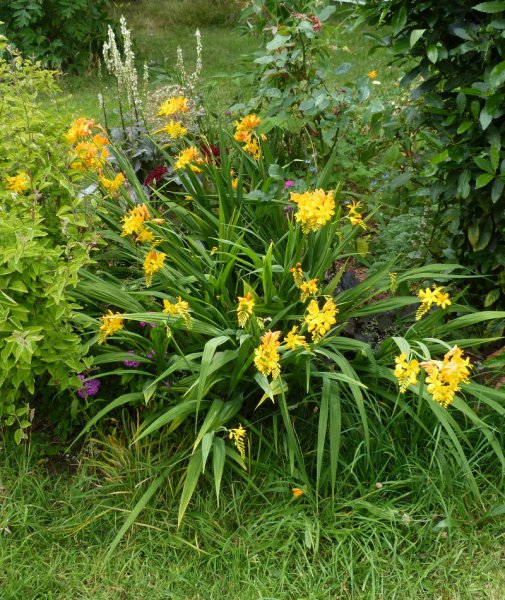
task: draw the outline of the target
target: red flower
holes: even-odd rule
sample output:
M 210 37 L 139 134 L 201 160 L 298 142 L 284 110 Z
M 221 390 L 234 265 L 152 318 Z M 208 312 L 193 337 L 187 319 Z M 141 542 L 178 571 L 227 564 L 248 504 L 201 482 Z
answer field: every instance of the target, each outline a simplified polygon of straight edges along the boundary
M 154 168 L 146 177 L 144 181 L 144 186 L 149 187 L 149 186 L 156 187 L 159 182 L 163 179 L 163 175 L 167 173 L 169 169 L 163 165 Z
M 216 165 L 220 167 L 220 151 L 221 153 L 220 147 L 214 145 L 209 143 L 210 144 L 204 144 L 199 148 L 204 157 L 207 162 L 215 161 Z

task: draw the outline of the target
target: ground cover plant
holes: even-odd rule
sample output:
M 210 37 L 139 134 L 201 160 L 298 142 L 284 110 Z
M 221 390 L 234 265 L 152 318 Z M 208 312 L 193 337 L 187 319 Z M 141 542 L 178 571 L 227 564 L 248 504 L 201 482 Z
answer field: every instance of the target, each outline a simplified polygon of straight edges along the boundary
M 257 62 L 250 78 L 253 93 L 220 117 L 207 104 L 204 72 L 205 36 L 196 35 L 196 69 L 179 59 L 159 90 L 141 89 L 143 63 L 136 61 L 127 21 L 121 20 L 117 34 L 109 33 L 104 58 L 121 105 L 114 121 L 110 94 L 104 93 L 105 124 L 81 113 L 65 124 L 46 113 L 54 76 L 24 60 L 4 63 L 15 135 L 4 135 L 10 157 L 26 130 L 38 143 L 27 146 L 23 170 L 10 158 L 1 204 L 5 223 L 12 227 L 14 216 L 41 228 L 47 269 L 58 273 L 55 261 L 63 255 L 69 269 L 75 251 L 81 261 L 64 283 L 55 313 L 46 275 L 33 281 L 26 266 L 8 278 L 28 277 L 36 295 L 32 303 L 18 284 L 9 285 L 29 327 L 39 310 L 58 332 L 58 341 L 43 327 L 30 342 L 34 357 L 12 353 L 9 338 L 0 338 L 4 355 L 15 357 L 4 365 L 5 381 L 17 395 L 13 415 L 6 411 L 0 495 L 0 554 L 7 567 L 0 582 L 8 597 L 213 597 L 226 588 L 237 598 L 332 597 L 500 597 L 502 583 L 495 563 L 502 553 L 504 403 L 501 336 L 489 334 L 505 313 L 473 309 L 466 290 L 474 274 L 454 262 L 431 264 L 429 251 L 399 262 L 397 254 L 415 235 L 398 221 L 392 224 L 405 236 L 377 242 L 377 227 L 389 228 L 390 210 L 380 206 L 407 182 L 415 194 L 413 153 L 422 149 L 417 125 L 408 122 L 412 102 L 394 86 L 383 92 L 377 71 L 348 75 L 357 67 L 337 63 L 337 71 L 350 80 L 344 84 L 324 69 L 330 59 L 332 31 L 341 25 L 321 2 L 287 7 L 257 0 L 241 22 L 251 28 L 257 18 L 269 64 L 277 63 L 272 74 Z M 28 74 L 43 81 L 30 96 L 12 94 L 12 79 Z M 35 383 L 19 394 L 14 372 L 22 359 Z M 161 577 L 153 577 L 153 562 L 168 565 Z M 385 161 L 375 156 L 389 146 L 396 148 Z M 26 399 L 31 391 L 30 408 L 36 408 L 32 429 Z M 2 330 L 19 326 L 8 314 Z M 29 106 L 30 128 L 22 119 Z M 338 120 L 339 134 L 327 133 Z M 276 79 L 284 69 L 289 83 Z M 315 88 L 302 86 L 306 75 Z M 8 257 L 16 254 L 12 237 Z

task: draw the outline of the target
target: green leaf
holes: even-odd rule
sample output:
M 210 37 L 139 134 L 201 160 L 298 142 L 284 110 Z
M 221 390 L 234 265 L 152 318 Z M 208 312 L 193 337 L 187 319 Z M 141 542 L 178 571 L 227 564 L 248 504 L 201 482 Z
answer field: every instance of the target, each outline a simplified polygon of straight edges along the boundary
M 434 44 L 430 44 L 427 49 L 427 55 L 429 60 L 434 64 L 438 61 L 438 47 Z
M 485 13 L 492 14 L 501 12 L 505 10 L 505 1 L 499 0 L 493 0 L 495 1 L 484 2 L 472 7 L 474 10 Z
M 488 126 L 489 126 L 493 119 L 493 116 L 489 114 L 485 106 L 480 112 L 479 117 L 479 121 L 483 130 L 486 130 Z
M 14 440 L 17 445 L 18 445 L 21 443 L 23 434 L 23 430 L 21 429 L 17 429 L 14 433 Z
M 327 428 L 329 408 L 331 385 L 331 380 L 326 377 L 323 380 L 323 385 L 320 405 L 317 438 L 316 467 L 316 490 L 319 491 L 322 466 L 324 451 L 325 441 L 327 433 Z
M 499 298 L 501 294 L 501 290 L 499 288 L 495 288 L 495 289 L 490 291 L 486 296 L 484 302 L 484 307 L 488 308 L 489 307 L 493 305 Z
M 213 469 L 214 479 L 217 501 L 219 507 L 220 491 L 221 483 L 224 470 L 225 461 L 226 453 L 225 442 L 221 437 L 216 437 L 212 448 L 213 452 Z
M 505 81 L 505 61 L 502 61 L 495 66 L 491 71 L 489 75 L 489 81 L 490 85 L 496 88 L 500 87 Z
M 410 38 L 410 47 L 412 48 L 419 41 L 426 31 L 426 29 L 415 29 L 411 31 Z
M 480 229 L 478 223 L 474 223 L 469 226 L 468 231 L 468 238 L 471 244 L 474 249 L 478 242 L 480 231 Z
M 396 36 L 405 26 L 408 18 L 407 7 L 406 3 L 403 3 L 400 8 L 393 16 L 391 24 L 392 24 L 393 32 Z
M 467 120 L 460 124 L 460 125 L 457 130 L 457 134 L 462 134 L 473 126 L 473 122 L 469 120 Z
M 200 446 L 192 456 L 187 467 L 185 480 L 183 489 L 180 500 L 178 515 L 178 525 L 182 524 L 181 523 L 197 484 L 202 471 L 202 453 Z
M 283 46 L 290 40 L 291 36 L 285 36 L 278 34 L 266 45 L 266 47 L 267 51 L 271 52 L 280 48 Z
M 479 189 L 486 186 L 491 181 L 495 178 L 493 174 L 484 173 L 480 175 L 479 175 L 476 180 L 476 189 Z

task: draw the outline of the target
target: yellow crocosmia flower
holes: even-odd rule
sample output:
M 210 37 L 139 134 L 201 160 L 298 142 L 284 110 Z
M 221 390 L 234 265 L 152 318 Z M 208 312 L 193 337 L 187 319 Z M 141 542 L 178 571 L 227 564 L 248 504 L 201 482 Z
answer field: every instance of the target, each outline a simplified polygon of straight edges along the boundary
M 92 136 L 92 131 L 96 124 L 95 120 L 82 117 L 77 119 L 72 122 L 70 128 L 64 136 L 69 144 L 75 144 L 78 140 Z
M 246 430 L 240 423 L 238 428 L 233 428 L 229 430 L 229 437 L 238 451 L 242 459 L 244 461 L 246 457 L 245 450 L 245 441 L 247 434 Z
M 171 116 L 177 113 L 188 113 L 188 99 L 181 95 L 177 97 L 171 97 L 166 100 L 160 107 L 158 112 L 158 116 Z
M 362 214 L 358 211 L 361 209 L 361 204 L 358 202 L 352 202 L 348 208 L 348 213 L 347 217 L 350 221 L 352 226 L 358 226 L 364 229 L 368 229 L 362 218 Z
M 155 237 L 154 233 L 145 227 L 142 227 L 142 228 L 138 234 L 135 239 L 136 242 L 141 243 L 150 243 L 154 241 Z
M 100 175 L 99 178 L 103 186 L 106 190 L 108 192 L 112 195 L 117 195 L 118 189 L 125 183 L 126 179 L 123 173 L 119 173 L 113 179 L 109 179 L 105 177 Z
M 124 320 L 125 319 L 121 318 L 122 313 L 113 313 L 110 309 L 105 316 L 99 317 L 103 322 L 99 329 L 98 343 L 101 344 L 111 335 L 120 330 L 124 328 Z
M 257 139 L 254 137 L 243 146 L 243 150 L 248 154 L 254 158 L 255 160 L 259 160 L 261 154 L 260 151 Z
M 261 343 L 259 347 L 255 349 L 255 354 L 254 363 L 259 372 L 263 374 L 267 378 L 270 374 L 274 380 L 275 379 L 280 376 L 280 357 L 278 351 L 280 344 L 278 340 L 281 333 L 280 331 L 267 331 L 261 338 Z
M 299 261 L 295 266 L 288 271 L 292 273 L 294 281 L 296 287 L 300 288 L 301 285 L 303 281 L 303 271 L 301 267 L 301 263 Z
M 377 71 L 373 70 L 369 72 L 368 72 L 367 76 L 369 77 L 367 78 L 373 79 L 377 78 Z
M 297 498 L 299 497 L 305 493 L 302 489 L 295 487 L 294 486 L 291 490 L 294 497 Z
M 6 179 L 6 186 L 7 190 L 11 191 L 17 194 L 21 194 L 28 190 L 30 186 L 31 182 L 29 175 L 24 171 L 20 171 L 17 175 L 8 177 Z
M 241 129 L 242 130 L 237 130 L 234 135 L 234 138 L 237 142 L 242 143 L 248 143 L 250 142 L 252 138 L 252 134 L 249 130 Z
M 336 315 L 338 314 L 338 310 L 332 299 L 328 297 L 322 309 L 320 309 L 317 301 L 313 300 L 309 303 L 304 320 L 307 325 L 309 333 L 311 333 L 313 341 L 316 342 L 320 340 L 331 328 L 336 322 Z
M 285 336 L 284 341 L 285 346 L 289 350 L 294 350 L 299 347 L 303 347 L 307 350 L 309 348 L 304 335 L 298 334 L 298 327 L 294 326 L 289 333 Z
M 175 169 L 185 169 L 189 165 L 192 171 L 196 173 L 201 172 L 200 168 L 195 165 L 197 164 L 201 164 L 204 162 L 197 149 L 195 146 L 190 146 L 190 147 L 182 151 L 177 155 L 177 159 L 175 165 Z
M 445 355 L 442 361 L 433 360 L 420 363 L 425 369 L 428 375 L 426 379 L 428 393 L 430 393 L 434 401 L 439 403 L 446 408 L 451 404 L 462 383 L 469 383 L 470 370 L 472 366 L 469 358 L 463 358 L 463 352 L 458 346 L 454 346 Z
M 187 134 L 188 130 L 181 122 L 173 121 L 175 120 L 170 120 L 165 126 L 155 133 L 165 133 L 169 135 L 173 139 L 177 139 Z
M 316 231 L 327 222 L 328 222 L 335 213 L 335 203 L 332 192 L 325 193 L 322 189 L 318 189 L 312 192 L 308 191 L 303 193 L 290 192 L 290 199 L 299 206 L 294 218 L 300 222 L 304 233 L 308 233 L 311 231 Z
M 136 234 L 140 234 L 144 228 L 144 223 L 150 219 L 150 214 L 148 209 L 145 204 L 141 204 L 134 207 L 122 220 L 122 236 Z
M 98 148 L 102 148 L 102 147 L 110 144 L 110 142 L 108 138 L 104 135 L 100 133 L 98 133 L 93 136 L 93 141 L 94 145 Z
M 300 288 L 301 294 L 300 298 L 301 302 L 305 302 L 310 296 L 314 296 L 318 293 L 319 289 L 317 285 L 318 279 L 312 279 L 308 281 L 301 283 Z
M 163 313 L 167 313 L 171 316 L 179 316 L 183 318 L 188 329 L 191 325 L 191 319 L 189 305 L 188 301 L 183 301 L 181 296 L 179 296 L 176 303 L 173 303 L 166 299 L 163 300 L 164 307 L 162 311 Z
M 421 304 L 416 313 L 416 320 L 420 320 L 431 308 L 434 305 L 444 309 L 451 304 L 448 293 L 443 292 L 443 287 L 438 286 L 434 286 L 433 290 L 429 288 L 419 291 L 417 295 L 421 302 Z
M 261 120 L 258 116 L 254 114 L 244 116 L 242 120 L 235 122 L 235 126 L 237 131 L 243 130 L 250 131 L 254 130 L 256 128 L 261 124 Z
M 93 171 L 100 171 L 105 164 L 106 160 L 110 155 L 107 149 L 103 146 L 99 147 L 92 141 L 81 141 L 75 145 L 75 146 L 69 153 L 73 160 L 70 165 L 70 168 L 84 172 L 88 170 Z
M 395 377 L 398 379 L 400 387 L 400 392 L 404 393 L 410 385 L 413 385 L 417 383 L 418 377 L 420 370 L 419 364 L 417 360 L 412 360 L 407 362 L 405 353 L 402 353 L 394 359 L 396 364 L 394 372 Z
M 153 249 L 148 252 L 143 265 L 147 288 L 151 285 L 154 273 L 158 272 L 164 265 L 164 261 L 167 255 L 165 253 L 157 251 Z
M 244 328 L 249 318 L 253 313 L 255 302 L 250 292 L 246 293 L 245 297 L 238 297 L 238 302 L 237 315 L 239 327 Z
M 233 178 L 231 182 L 232 189 L 235 191 L 238 189 L 239 178 Z

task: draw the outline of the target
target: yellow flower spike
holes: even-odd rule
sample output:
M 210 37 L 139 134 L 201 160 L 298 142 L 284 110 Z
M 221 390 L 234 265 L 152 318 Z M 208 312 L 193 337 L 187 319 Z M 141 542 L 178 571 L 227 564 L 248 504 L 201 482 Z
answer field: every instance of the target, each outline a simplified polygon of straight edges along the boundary
M 194 146 L 190 146 L 190 147 L 182 151 L 178 154 L 176 158 L 175 169 L 185 169 L 189 165 L 192 171 L 196 173 L 201 172 L 200 168 L 195 165 L 197 164 L 201 164 L 204 162 L 202 157 L 199 154 L 198 149 Z
M 152 232 L 148 229 L 144 227 L 143 227 L 138 234 L 135 239 L 136 242 L 141 243 L 150 243 L 154 242 L 155 238 L 155 236 L 153 232 Z
M 113 313 L 110 309 L 105 316 L 99 317 L 103 322 L 99 329 L 98 343 L 100 344 L 104 343 L 107 337 L 124 328 L 123 327 L 124 319 L 120 316 L 124 313 Z
M 101 175 L 100 174 L 99 178 L 103 186 L 106 190 L 108 192 L 112 195 L 117 195 L 118 189 L 125 183 L 126 179 L 123 173 L 118 173 L 114 179 L 109 179 Z
M 167 255 L 162 252 L 158 252 L 152 248 L 148 253 L 145 259 L 143 266 L 146 281 L 146 285 L 148 288 L 151 284 L 154 273 L 158 272 L 164 265 L 164 261 Z
M 338 309 L 331 298 L 328 298 L 322 308 L 320 309 L 317 301 L 312 299 L 308 306 L 304 319 L 304 320 L 307 325 L 309 333 L 311 333 L 314 342 L 318 342 L 331 328 L 336 322 L 336 316 L 339 312 Z
M 261 373 L 267 378 L 270 374 L 274 380 L 280 376 L 280 357 L 278 351 L 281 344 L 278 340 L 281 333 L 280 331 L 267 331 L 261 338 L 261 343 L 259 347 L 255 349 L 255 355 L 254 362 L 257 369 Z
M 165 126 L 155 132 L 156 133 L 165 133 L 169 135 L 173 139 L 177 139 L 186 135 L 188 130 L 181 122 L 177 122 L 171 119 Z
M 294 281 L 296 287 L 300 288 L 301 285 L 303 281 L 303 277 L 304 277 L 300 262 L 297 262 L 294 268 L 289 269 L 289 272 L 292 273 Z
M 348 208 L 348 213 L 347 217 L 350 221 L 351 225 L 360 227 L 364 229 L 368 229 L 362 218 L 362 214 L 358 211 L 361 209 L 361 203 L 357 202 L 352 202 Z
M 305 493 L 302 489 L 295 487 L 294 486 L 291 490 L 293 495 L 293 497 L 297 498 L 304 494 Z
M 454 346 L 445 355 L 442 361 L 433 360 L 419 363 L 425 369 L 428 375 L 426 379 L 427 386 L 427 390 L 431 395 L 433 400 L 437 402 L 446 408 L 451 404 L 462 383 L 469 383 L 470 370 L 472 366 L 469 358 L 463 358 L 463 352 L 458 346 Z
M 237 315 L 239 327 L 244 328 L 253 312 L 255 304 L 253 297 L 249 291 L 244 297 L 238 297 Z
M 88 137 L 91 137 L 93 128 L 96 127 L 96 123 L 94 119 L 89 119 L 82 117 L 74 120 L 71 124 L 70 128 L 64 136 L 68 143 L 71 145 L 75 143 L 80 139 Z
M 144 228 L 144 223 L 150 219 L 150 213 L 145 203 L 140 205 L 136 205 L 122 220 L 122 236 L 136 234 L 140 234 Z
M 191 318 L 189 306 L 189 302 L 182 300 L 182 296 L 179 296 L 176 303 L 172 303 L 167 299 L 163 299 L 164 307 L 162 311 L 163 313 L 167 313 L 171 316 L 178 316 L 182 317 L 184 321 L 187 328 L 191 328 Z
M 319 289 L 317 285 L 318 279 L 314 278 L 306 282 L 301 283 L 300 288 L 301 294 L 300 301 L 305 302 L 310 296 L 314 296 L 318 293 Z
M 431 308 L 434 305 L 443 309 L 452 304 L 448 293 L 441 291 L 445 288 L 438 286 L 434 286 L 434 289 L 427 288 L 424 290 L 420 290 L 417 295 L 421 302 L 421 304 L 416 313 L 416 320 L 420 320 Z
M 171 97 L 166 100 L 160 107 L 158 112 L 158 116 L 171 116 L 177 113 L 188 113 L 188 99 L 181 95 L 177 97 Z
M 28 190 L 30 186 L 31 182 L 29 175 L 24 171 L 19 171 L 17 175 L 8 177 L 6 179 L 6 186 L 7 190 L 11 191 L 17 194 L 21 194 Z
M 395 365 L 394 375 L 398 380 L 400 387 L 400 393 L 404 393 L 410 385 L 413 385 L 417 383 L 418 377 L 420 370 L 419 364 L 417 360 L 412 360 L 407 362 L 405 353 L 401 353 L 395 360 L 396 366 Z
M 235 447 L 238 451 L 243 461 L 245 461 L 246 456 L 245 449 L 245 441 L 247 434 L 246 430 L 239 422 L 239 428 L 233 428 L 229 430 L 229 439 L 232 440 Z
M 304 335 L 298 334 L 298 327 L 294 326 L 289 333 L 285 336 L 284 341 L 285 346 L 289 350 L 295 350 L 299 347 L 303 347 L 308 350 L 309 346 Z
M 254 158 L 255 160 L 259 160 L 261 154 L 260 151 L 257 139 L 254 137 L 243 146 L 243 150 L 248 154 Z
M 311 192 L 298 193 L 294 192 L 290 192 L 290 199 L 299 206 L 294 218 L 300 222 L 304 233 L 308 233 L 311 231 L 316 231 L 322 226 L 328 222 L 335 213 L 335 203 L 332 192 L 325 193 L 321 188 Z

